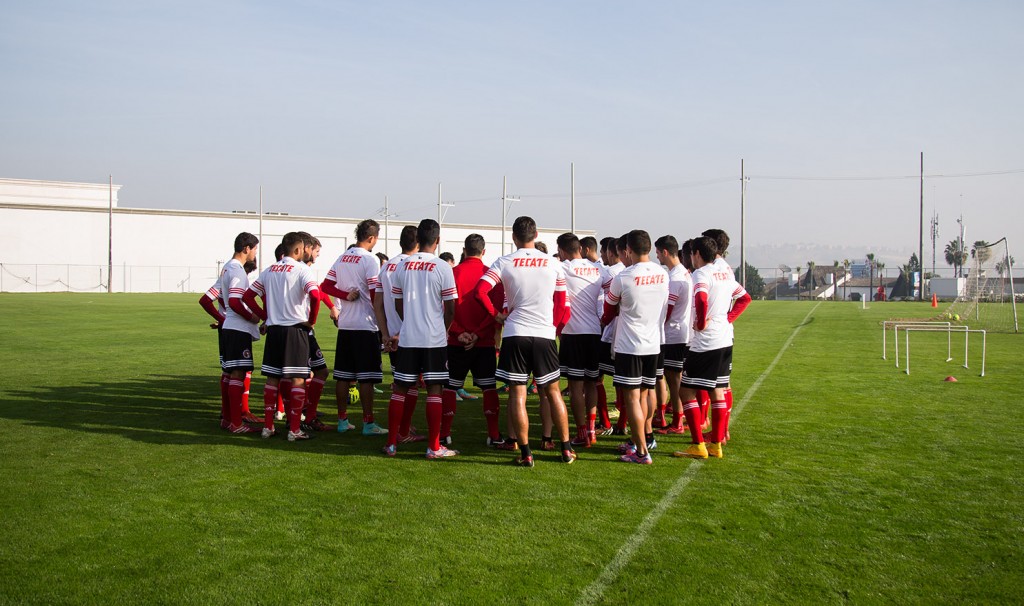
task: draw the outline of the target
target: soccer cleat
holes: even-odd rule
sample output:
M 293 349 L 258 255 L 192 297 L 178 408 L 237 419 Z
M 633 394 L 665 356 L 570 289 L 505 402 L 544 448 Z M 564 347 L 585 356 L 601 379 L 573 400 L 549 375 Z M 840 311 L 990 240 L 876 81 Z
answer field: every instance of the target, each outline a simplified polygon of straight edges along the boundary
M 636 446 L 630 441 L 626 441 L 618 445 L 617 449 L 619 453 L 626 454 L 636 451 Z
M 467 392 L 464 388 L 459 388 L 456 392 L 458 397 L 462 400 L 470 401 L 479 399 L 479 397 L 471 394 Z
M 619 436 L 623 436 L 627 435 L 627 432 L 625 428 L 621 429 L 617 427 L 613 427 L 610 434 L 608 435 Z
M 263 428 L 260 436 L 264 439 L 268 439 L 274 436 L 276 432 L 276 430 L 272 428 Z
M 275 415 L 275 420 L 279 421 L 283 421 L 286 417 L 286 413 L 281 411 L 276 411 L 274 417 Z
M 262 425 L 263 420 L 258 418 L 251 412 L 245 412 L 242 417 L 243 422 L 253 424 Z
M 376 385 L 374 385 L 373 389 L 375 394 L 380 394 L 384 393 L 382 389 L 381 389 Z
M 404 444 L 426 441 L 426 436 L 421 435 L 414 433 L 411 429 L 409 434 L 405 436 L 398 436 L 398 442 Z
M 456 402 L 460 402 L 464 400 L 458 390 L 455 393 L 455 400 Z
M 371 435 L 388 435 L 388 430 L 380 427 L 379 425 L 374 422 L 369 423 L 364 423 L 362 430 L 362 435 L 366 436 Z
M 590 439 L 584 439 L 577 437 L 570 441 L 571 446 L 575 447 L 590 448 L 591 444 Z
M 656 430 L 655 433 L 661 435 L 667 435 L 684 434 L 689 432 L 685 425 L 679 428 L 671 426 Z
M 597 443 L 597 438 L 596 440 L 597 435 L 595 431 L 588 431 L 588 440 L 590 443 L 592 445 Z
M 707 459 L 709 455 L 708 449 L 703 442 L 699 444 L 691 444 L 685 451 L 675 451 L 672 456 L 684 458 Z
M 526 467 L 530 468 L 534 467 L 534 460 L 531 454 L 530 456 L 520 456 L 514 459 L 513 460 L 513 464 L 520 467 Z
M 318 419 L 314 419 L 311 421 L 301 423 L 301 429 L 305 431 L 313 431 L 320 432 L 329 430 L 329 427 L 327 426 Z
M 571 464 L 577 460 L 577 456 L 575 452 L 570 449 L 562 450 L 561 457 L 562 462 L 567 464 Z
M 622 455 L 619 461 L 630 463 L 648 465 L 653 464 L 653 460 L 649 452 L 642 455 L 635 451 L 634 452 Z
M 708 443 L 712 442 L 713 437 L 712 433 L 709 431 L 702 434 L 704 442 Z M 726 444 L 729 439 L 728 432 L 723 439 L 721 443 Z
M 238 434 L 257 433 L 260 431 L 259 428 L 254 427 L 244 424 L 234 427 L 230 426 L 226 429 L 231 433 Z
M 230 426 L 230 422 L 226 419 L 221 419 L 220 421 L 220 425 L 221 429 L 226 430 L 228 430 Z
M 718 458 L 723 458 L 723 454 L 722 443 L 707 443 L 706 447 L 709 457 Z
M 383 454 L 389 457 L 394 457 L 397 453 L 397 449 L 395 445 L 390 444 L 383 447 L 382 450 Z
M 662 418 L 655 417 L 652 421 L 652 427 L 658 429 L 665 428 L 667 425 L 666 421 L 663 416 Z
M 499 434 L 498 439 L 493 439 L 488 436 L 485 444 L 489 447 L 497 447 L 504 444 L 507 440 Z
M 343 433 L 347 431 L 355 429 L 355 426 L 347 419 L 339 419 L 337 426 L 337 433 Z
M 599 436 L 609 436 L 614 435 L 614 428 L 610 427 L 609 428 L 605 428 L 597 432 Z
M 509 451 L 518 451 L 519 447 L 517 441 L 511 438 L 499 438 L 499 440 L 495 442 L 489 441 L 489 445 L 498 450 Z
M 546 451 L 554 451 L 556 448 L 554 442 L 551 440 L 543 440 L 541 446 L 541 450 Z
M 529 395 L 537 395 L 538 393 L 538 388 L 536 384 L 537 383 L 531 383 L 527 391 Z
M 287 440 L 290 442 L 313 439 L 312 435 L 305 432 L 300 429 L 297 433 L 289 430 L 287 434 Z
M 647 447 L 648 451 L 652 450 L 657 449 L 658 443 L 657 445 L 657 441 L 652 439 L 650 442 L 647 442 Z
M 427 449 L 426 454 L 426 459 L 435 459 L 453 457 L 458 455 L 459 451 L 446 448 L 443 444 L 438 450 Z

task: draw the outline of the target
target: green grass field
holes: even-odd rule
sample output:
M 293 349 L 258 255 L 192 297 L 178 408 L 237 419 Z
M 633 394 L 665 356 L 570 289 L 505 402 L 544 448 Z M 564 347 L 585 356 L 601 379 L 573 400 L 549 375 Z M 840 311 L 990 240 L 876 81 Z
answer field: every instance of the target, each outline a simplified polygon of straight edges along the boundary
M 218 428 L 219 395 L 215 335 L 190 295 L 0 295 L 0 511 L 0 603 L 421 603 L 425 604 L 716 603 L 1019 603 L 1024 590 L 1023 381 L 1024 337 L 990 334 L 986 378 L 979 377 L 980 348 L 972 349 L 971 370 L 945 361 L 946 335 L 913 334 L 912 376 L 881 359 L 881 319 L 932 316 L 927 304 L 874 304 L 754 302 L 738 323 L 733 380 L 737 405 L 725 459 L 697 463 L 668 456 L 685 438 L 663 438 L 650 468 L 618 463 L 611 439 L 581 453 L 576 465 L 561 465 L 551 453 L 539 453 L 535 469 L 513 468 L 510 455 L 487 449 L 480 401 L 461 403 L 453 434 L 462 457 L 427 462 L 419 445 L 402 447 L 396 460 L 378 454 L 384 439 L 330 432 L 304 444 L 227 434 Z M 319 336 L 333 364 L 334 329 L 325 321 Z M 384 396 L 379 397 L 377 417 L 386 422 Z M 263 379 L 253 377 L 256 409 Z M 414 424 L 423 427 L 422 399 Z M 320 408 L 333 412 L 331 397 Z

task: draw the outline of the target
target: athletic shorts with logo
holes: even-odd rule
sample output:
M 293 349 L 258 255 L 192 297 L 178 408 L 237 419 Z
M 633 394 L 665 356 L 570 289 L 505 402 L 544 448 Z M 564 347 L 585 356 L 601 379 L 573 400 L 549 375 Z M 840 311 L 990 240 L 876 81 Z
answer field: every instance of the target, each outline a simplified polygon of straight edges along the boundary
M 249 333 L 230 329 L 222 329 L 220 339 L 222 362 L 222 369 L 228 373 L 239 370 L 250 371 L 254 369 L 252 350 L 252 337 Z
M 527 385 L 531 372 L 538 386 L 543 386 L 559 380 L 560 374 L 558 355 L 555 340 L 541 337 L 507 337 L 502 339 L 500 354 L 496 377 L 511 385 Z
M 311 329 L 308 334 L 309 338 L 309 366 L 314 371 L 321 369 L 327 368 L 327 363 L 313 331 Z
M 449 380 L 448 384 L 449 388 L 455 390 L 464 387 L 468 374 L 472 372 L 474 384 L 481 389 L 494 389 L 496 385 L 496 376 L 497 361 L 494 347 L 480 347 L 476 346 L 468 350 L 461 346 L 449 345 L 447 349 Z
M 309 329 L 305 326 L 300 325 L 284 326 L 277 325 L 268 327 L 263 362 L 261 369 L 263 375 L 275 378 L 296 378 L 307 379 L 310 373 L 309 358 Z
M 335 363 L 333 371 L 333 377 L 338 380 L 351 382 L 380 384 L 383 380 L 380 337 L 378 332 L 365 330 L 339 330 L 337 334 Z
M 658 377 L 657 371 L 659 354 L 638 355 L 618 353 L 615 359 L 615 371 L 613 382 L 614 387 L 629 388 L 651 388 L 655 387 Z
M 447 346 L 427 348 L 408 348 L 399 346 L 392 356 L 394 383 L 404 387 L 411 387 L 416 386 L 421 375 L 426 386 L 435 385 L 447 386 L 449 381 Z
M 724 348 L 701 352 L 689 351 L 685 359 L 681 381 L 682 385 L 696 389 L 708 390 L 727 387 L 730 379 L 732 356 L 732 345 Z
M 600 365 L 601 343 L 599 334 L 562 334 L 559 349 L 559 358 L 561 374 L 571 380 L 597 381 L 600 376 Z

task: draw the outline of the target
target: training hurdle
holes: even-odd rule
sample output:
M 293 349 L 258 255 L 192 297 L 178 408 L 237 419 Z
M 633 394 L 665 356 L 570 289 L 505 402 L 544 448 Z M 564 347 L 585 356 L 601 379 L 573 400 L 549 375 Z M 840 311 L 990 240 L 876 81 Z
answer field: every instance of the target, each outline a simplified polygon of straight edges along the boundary
M 953 326 L 950 322 L 930 321 L 915 321 L 893 320 L 883 321 L 882 357 L 883 361 L 887 359 L 887 348 L 886 333 L 888 328 L 892 327 L 894 331 L 894 337 L 896 365 L 899 368 L 899 350 L 898 331 L 899 327 L 911 326 L 926 327 L 935 326 L 949 329 Z M 947 361 L 951 361 L 951 335 L 948 349 L 949 353 Z
M 979 329 L 972 330 L 966 326 L 961 327 L 953 327 L 959 332 L 963 332 L 965 336 L 965 356 L 963 368 L 969 368 L 968 359 L 968 342 L 970 333 L 980 333 L 983 339 L 982 352 L 982 364 L 980 376 L 985 377 L 985 368 L 987 345 L 987 331 Z M 904 328 L 905 334 L 905 374 L 910 375 L 910 347 L 909 332 L 941 332 L 941 329 L 937 330 L 933 328 L 922 327 L 920 328 L 910 327 Z

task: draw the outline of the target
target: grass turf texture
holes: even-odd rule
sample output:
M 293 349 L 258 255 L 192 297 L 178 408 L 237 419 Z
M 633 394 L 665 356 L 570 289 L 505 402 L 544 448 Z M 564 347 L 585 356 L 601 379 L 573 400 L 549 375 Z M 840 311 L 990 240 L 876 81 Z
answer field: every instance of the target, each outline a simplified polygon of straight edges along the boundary
M 660 437 L 653 467 L 617 463 L 612 438 L 581 452 L 577 465 L 561 465 L 553 454 L 538 452 L 535 470 L 513 468 L 510 454 L 487 449 L 480 401 L 460 403 L 453 434 L 462 457 L 427 462 L 421 444 L 401 446 L 396 460 L 378 454 L 383 438 L 329 432 L 305 444 L 226 434 L 217 427 L 219 399 L 215 336 L 193 295 L 0 295 L 0 317 L 4 318 L 0 356 L 0 509 L 0 602 L 323 603 L 572 603 L 592 583 L 678 478 L 686 472 L 693 478 L 599 598 L 602 603 L 926 602 L 1016 602 L 1024 589 L 1024 490 L 1021 485 L 1024 382 L 1019 378 L 1024 338 L 990 334 L 986 378 L 974 348 L 970 371 L 945 361 L 945 334 L 913 334 L 911 377 L 880 358 L 881 319 L 932 316 L 928 304 L 819 304 L 784 302 L 755 302 L 739 322 L 733 379 L 737 406 L 799 324 L 798 336 L 734 420 L 725 459 L 695 462 L 667 457 L 686 437 Z M 333 363 L 334 329 L 326 321 L 319 332 L 329 363 Z M 262 378 L 254 378 L 252 402 L 261 409 Z M 333 412 L 332 382 L 320 409 Z M 383 423 L 386 400 L 380 395 L 375 410 Z M 424 428 L 422 397 L 414 423 Z

